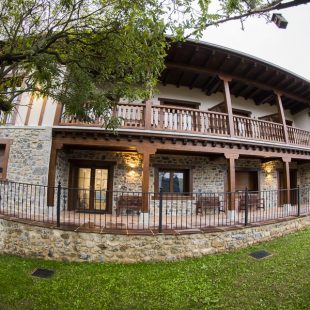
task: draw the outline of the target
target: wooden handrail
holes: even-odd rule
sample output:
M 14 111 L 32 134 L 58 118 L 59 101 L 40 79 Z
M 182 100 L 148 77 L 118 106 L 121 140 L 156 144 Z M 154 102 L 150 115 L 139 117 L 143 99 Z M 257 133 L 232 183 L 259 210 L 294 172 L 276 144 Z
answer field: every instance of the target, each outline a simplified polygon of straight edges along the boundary
M 114 112 L 116 116 L 120 117 L 121 121 L 120 128 L 129 128 L 155 130 L 170 131 L 179 132 L 228 136 L 229 132 L 228 123 L 228 114 L 226 113 L 187 108 L 165 105 L 156 105 L 148 103 L 127 104 L 123 103 L 118 104 Z M 234 115 L 233 120 L 235 135 L 242 138 L 270 141 L 285 142 L 283 128 L 283 124 L 242 116 Z M 306 145 L 310 145 L 310 131 L 297 128 L 288 125 L 289 144 Z M 60 120 L 59 125 L 69 126 L 104 127 L 104 120 L 99 117 L 93 122 L 85 122 L 79 121 L 75 116 L 66 116 L 62 115 Z

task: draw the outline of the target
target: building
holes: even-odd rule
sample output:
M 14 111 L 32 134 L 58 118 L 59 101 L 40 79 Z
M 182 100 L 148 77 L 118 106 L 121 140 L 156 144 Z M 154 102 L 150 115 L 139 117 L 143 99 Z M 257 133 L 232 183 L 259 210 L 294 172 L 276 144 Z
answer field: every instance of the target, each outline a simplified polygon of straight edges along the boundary
M 173 205 L 168 201 L 184 201 L 186 213 L 198 213 L 197 201 L 193 201 L 193 193 L 236 193 L 246 189 L 252 192 L 277 191 L 274 203 L 280 207 L 296 204 L 296 195 L 291 191 L 299 186 L 310 187 L 310 82 L 286 70 L 264 61 L 236 51 L 210 44 L 188 41 L 181 44 L 173 44 L 166 59 L 166 68 L 161 77 L 158 87 L 159 93 L 150 100 L 132 103 L 120 102 L 115 112 L 121 118 L 121 125 L 116 134 L 104 128 L 104 120 L 99 118 L 93 123 L 82 123 L 74 116 L 64 116 L 62 105 L 47 98 L 36 98 L 30 94 L 24 94 L 19 98 L 20 104 L 14 115 L 3 115 L 0 133 L 2 178 L 10 181 L 43 185 L 54 189 L 59 181 L 68 190 L 63 206 L 64 210 L 100 211 L 114 215 L 118 206 L 117 192 L 136 193 L 142 197 L 140 211 L 147 214 L 157 201 L 161 187 L 166 208 L 173 212 Z M 240 200 L 223 198 L 219 204 L 229 218 L 235 218 L 235 212 L 241 209 Z M 56 198 L 52 189 L 46 193 L 47 206 L 54 207 Z M 175 197 L 164 192 L 176 193 Z

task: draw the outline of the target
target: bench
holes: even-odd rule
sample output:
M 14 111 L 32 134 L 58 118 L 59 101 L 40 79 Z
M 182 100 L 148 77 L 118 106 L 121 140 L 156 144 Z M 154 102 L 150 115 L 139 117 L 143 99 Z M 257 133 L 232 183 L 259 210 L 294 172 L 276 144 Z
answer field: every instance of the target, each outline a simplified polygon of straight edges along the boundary
M 138 211 L 136 212 L 139 214 L 142 207 L 142 196 L 134 195 L 122 195 L 118 197 L 116 207 L 116 215 L 118 216 L 120 215 L 122 210 L 126 210 L 126 213 L 128 213 L 128 210 Z
M 265 198 L 261 198 L 259 193 L 250 193 L 249 191 L 248 196 L 248 207 L 251 208 L 265 208 L 264 199 Z M 239 210 L 245 210 L 246 208 L 246 200 L 245 193 L 243 193 L 243 194 L 239 196 Z
M 224 211 L 223 208 L 224 202 L 220 200 L 218 196 L 199 196 L 197 200 L 196 209 L 196 214 L 203 213 L 203 211 L 210 211 L 215 213 L 215 211 Z

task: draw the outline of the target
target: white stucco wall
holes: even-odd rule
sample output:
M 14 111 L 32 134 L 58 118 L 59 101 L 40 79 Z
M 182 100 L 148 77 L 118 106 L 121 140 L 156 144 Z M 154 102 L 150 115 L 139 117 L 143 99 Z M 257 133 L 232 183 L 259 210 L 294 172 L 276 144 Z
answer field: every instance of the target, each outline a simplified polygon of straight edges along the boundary
M 304 129 L 310 131 L 310 108 L 307 109 L 300 112 L 295 115 L 294 116 L 294 123 L 296 127 Z

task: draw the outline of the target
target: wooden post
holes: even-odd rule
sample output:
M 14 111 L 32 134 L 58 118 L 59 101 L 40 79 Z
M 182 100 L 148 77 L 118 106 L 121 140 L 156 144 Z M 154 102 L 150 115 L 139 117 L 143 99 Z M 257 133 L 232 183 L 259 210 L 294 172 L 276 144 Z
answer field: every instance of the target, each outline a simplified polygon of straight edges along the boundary
M 57 158 L 58 152 L 62 147 L 62 145 L 58 145 L 52 144 L 50 158 L 49 167 L 48 180 L 47 199 L 47 206 L 54 206 L 54 201 L 55 183 L 56 172 Z
M 54 125 L 56 125 L 56 126 L 60 124 L 61 120 L 61 116 L 63 109 L 63 105 L 61 103 L 57 103 L 57 104 L 54 120 Z
M 154 154 L 155 154 L 156 150 L 147 148 L 140 151 L 138 149 L 138 152 L 143 154 L 143 165 L 142 184 L 142 212 L 148 212 L 149 208 L 148 204 L 149 200 L 149 188 L 150 168 L 150 156 Z
M 234 130 L 234 124 L 232 108 L 231 96 L 230 94 L 229 83 L 231 80 L 232 79 L 227 77 L 221 76 L 218 77 L 223 81 L 224 89 L 224 100 L 226 104 L 226 111 L 228 115 L 228 125 L 230 136 L 232 137 L 235 135 Z
M 41 108 L 40 115 L 38 123 L 38 126 L 42 126 L 42 122 L 43 120 L 46 108 L 46 104 L 47 104 L 48 97 L 44 97 L 43 100 Z
M 235 210 L 235 160 L 239 158 L 239 154 L 231 153 L 225 153 L 225 158 L 228 159 L 228 205 L 228 210 L 233 211 Z
M 291 193 L 290 176 L 290 172 L 289 163 L 291 162 L 291 158 L 285 157 L 282 158 L 282 159 L 284 163 L 284 188 L 286 189 L 285 200 L 284 202 L 287 204 L 290 204 L 291 198 L 290 200 Z
M 151 100 L 147 100 L 145 103 L 145 108 L 144 112 L 145 111 L 144 115 L 145 129 L 147 130 L 151 130 L 151 125 L 152 109 L 152 102 Z
M 282 102 L 281 98 L 281 94 L 279 93 L 275 93 L 277 98 L 277 105 L 278 113 L 280 120 L 280 121 L 283 126 L 284 135 L 285 143 L 289 143 L 288 134 L 288 132 L 285 117 Z
M 24 125 L 27 126 L 29 122 L 31 111 L 33 105 L 34 99 L 34 94 L 31 94 L 30 100 L 28 105 L 26 117 Z

